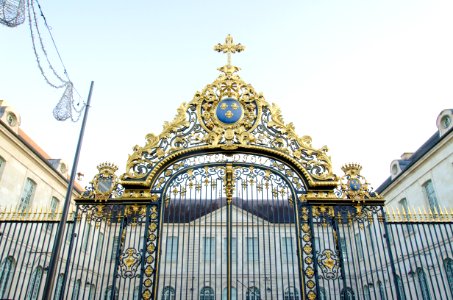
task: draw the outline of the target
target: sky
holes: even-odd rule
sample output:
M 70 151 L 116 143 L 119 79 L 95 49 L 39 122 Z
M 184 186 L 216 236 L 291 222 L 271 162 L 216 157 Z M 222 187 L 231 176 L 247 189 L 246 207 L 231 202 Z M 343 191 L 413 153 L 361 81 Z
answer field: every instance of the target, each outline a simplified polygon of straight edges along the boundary
M 420 0 L 338 1 L 235 1 L 54 1 L 40 3 L 69 76 L 83 101 L 87 98 L 90 82 L 95 81 L 78 168 L 85 176 L 81 184 L 86 185 L 97 172 L 97 165 L 106 161 L 118 165 L 120 174 L 124 172 L 128 156 L 135 145 L 144 146 L 147 133 L 160 134 L 164 122 L 172 120 L 180 103 L 191 101 L 196 91 L 200 91 L 218 76 L 217 68 L 225 64 L 226 57 L 213 51 L 213 46 L 231 34 L 235 41 L 246 46 L 246 51 L 232 56 L 233 64 L 241 68 L 240 77 L 265 96 L 266 102 L 279 104 L 286 123 L 293 122 L 298 134 L 312 136 L 314 148 L 328 147 L 335 173 L 341 175 L 341 165 L 352 162 L 361 163 L 363 174 L 375 189 L 389 176 L 390 163 L 404 152 L 415 152 L 436 130 L 436 117 L 444 109 L 453 107 L 453 1 Z M 5 100 L 21 114 L 21 128 L 53 158 L 62 158 L 71 166 L 82 122 L 61 122 L 53 119 L 52 111 L 64 92 L 46 84 L 37 65 L 30 36 L 29 25 L 27 21 L 14 29 L 0 25 L 0 99 Z M 50 38 L 42 25 L 43 41 L 53 66 L 62 74 L 63 68 L 55 52 Z

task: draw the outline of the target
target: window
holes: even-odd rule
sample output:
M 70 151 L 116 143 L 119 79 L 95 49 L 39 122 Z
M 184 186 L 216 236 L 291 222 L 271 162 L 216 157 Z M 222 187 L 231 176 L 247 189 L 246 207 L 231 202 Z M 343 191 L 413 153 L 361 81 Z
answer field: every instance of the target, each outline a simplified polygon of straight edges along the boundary
M 288 287 L 285 291 L 284 296 L 284 300 L 299 300 L 299 296 L 298 291 L 296 288 L 292 287 Z
M 215 238 L 211 237 L 204 237 L 203 240 L 204 259 L 206 261 L 213 261 L 215 258 Z
M 343 260 L 347 260 L 347 248 L 346 239 L 344 238 L 340 238 L 340 247 L 342 255 Z
M 325 300 L 327 299 L 326 295 L 327 296 L 325 288 L 321 287 L 319 287 L 319 300 Z
M 60 200 L 58 198 L 54 197 L 52 197 L 50 205 L 50 206 L 51 215 L 54 219 L 56 215 L 57 210 L 58 211 L 60 203 Z
M 289 237 L 283 237 L 281 240 L 281 248 L 283 260 L 283 262 L 288 262 L 292 263 L 294 258 L 294 251 L 293 242 L 293 238 Z
M 232 287 L 231 290 L 231 300 L 237 300 L 237 289 L 234 287 Z M 227 299 L 228 293 L 227 295 L 228 291 L 227 288 L 224 288 L 222 294 L 222 300 L 227 300 L 228 298 Z
M 367 237 L 366 238 L 368 251 L 371 253 L 374 252 L 374 247 L 373 236 L 371 228 L 371 226 L 373 225 L 369 224 L 365 227 L 367 228 L 366 233 L 369 236 Z
M 23 212 L 28 209 L 29 209 L 30 203 L 34 194 L 34 192 L 36 188 L 36 183 L 32 180 L 29 178 L 27 178 L 24 187 L 20 201 L 18 209 L 19 212 Z
M 84 232 L 83 244 L 82 247 L 83 251 L 87 251 L 88 247 L 88 242 L 91 231 L 91 227 L 92 227 L 90 223 L 86 223 L 86 226 Z
M 40 265 L 38 267 L 34 269 L 33 273 L 32 273 L 29 281 L 28 284 L 26 296 L 25 298 L 28 300 L 34 300 L 38 299 L 39 292 L 42 278 L 43 274 L 43 269 Z
M 64 274 L 62 273 L 61 272 L 58 276 L 57 280 L 55 293 L 54 298 L 55 299 L 60 299 L 60 296 L 62 292 L 63 283 L 64 279 Z
M 96 286 L 93 284 L 87 284 L 87 288 L 89 289 L 88 294 L 88 300 L 92 300 L 95 299 L 96 291 Z
M 397 288 L 398 294 L 399 292 L 400 298 L 402 300 L 406 300 L 406 296 L 403 283 L 400 276 L 396 275 Z
M 100 260 L 102 255 L 103 246 L 104 242 L 104 235 L 103 233 L 99 233 L 97 243 L 96 250 L 96 254 L 95 256 L 97 260 Z
M 424 190 L 425 188 L 425 193 L 429 203 L 430 208 L 433 213 L 435 212 L 439 212 L 439 207 L 437 199 L 432 182 L 433 181 L 429 180 L 423 184 Z
M 453 260 L 450 258 L 446 258 L 443 262 L 445 270 L 447 276 L 447 280 L 451 294 L 453 295 Z
M 341 290 L 340 300 L 355 300 L 355 296 L 353 290 L 349 287 L 347 287 Z
M 74 223 L 68 223 L 66 229 L 67 227 L 66 238 L 66 242 L 69 243 L 71 242 L 72 237 L 73 233 Z
M 441 123 L 444 129 L 446 129 L 450 126 L 451 122 L 451 118 L 447 115 L 446 115 L 441 118 Z
M 0 179 L 1 179 L 3 171 L 5 167 L 6 162 L 4 158 L 0 156 Z
M 368 285 L 364 285 L 364 290 L 363 288 L 364 296 L 364 300 L 371 300 L 371 298 L 370 289 Z
M 104 300 L 108 300 L 112 299 L 113 286 L 109 285 L 111 286 L 108 286 L 105 292 L 104 299 Z M 114 291 L 115 299 L 118 299 L 119 293 L 117 288 L 115 288 Z
M 80 290 L 81 280 L 82 279 L 77 279 L 74 285 L 72 296 L 72 299 L 78 299 Z
M 140 296 L 140 286 L 136 286 L 134 289 L 133 300 L 138 300 L 143 298 L 141 297 Z M 164 297 L 163 299 L 165 299 Z
M 12 280 L 15 269 L 16 264 L 14 258 L 10 256 L 8 256 L 8 257 L 4 259 L 1 265 L 0 270 L 0 296 L 3 298 L 7 298 Z
M 203 287 L 200 292 L 200 300 L 214 300 L 215 298 L 214 290 L 210 287 Z
M 421 291 L 422 291 L 422 299 L 425 300 L 431 300 L 431 298 L 427 281 L 425 273 L 422 268 L 417 268 L 417 275 Z
M 408 222 L 410 221 L 410 213 L 408 203 L 406 198 L 402 198 L 399 202 L 402 208 L 403 214 Z M 407 229 L 408 233 L 414 232 L 413 231 L 413 226 L 412 224 L 408 224 Z
M 259 300 L 261 299 L 260 294 L 260 290 L 258 288 L 254 287 L 250 287 L 247 289 L 246 296 L 246 300 Z
M 355 236 L 356 251 L 358 255 L 359 260 L 362 260 L 364 257 L 363 247 L 362 244 L 361 235 L 360 233 L 356 233 Z
M 166 260 L 169 262 L 175 262 L 177 261 L 178 251 L 178 237 L 172 236 L 166 238 Z
M 115 236 L 113 239 L 113 244 L 112 249 L 111 260 L 115 260 L 116 259 L 117 251 L 118 253 L 118 248 L 120 244 L 120 238 L 119 236 Z
M 318 237 L 314 237 L 314 244 L 315 250 L 319 253 L 323 252 L 321 251 L 321 247 L 320 238 Z
M 258 239 L 254 237 L 252 238 L 247 238 L 247 261 L 249 262 L 258 261 L 258 257 L 259 253 L 258 248 Z
M 11 127 L 16 126 L 17 122 L 17 118 L 14 113 L 10 112 L 7 115 L 7 122 Z
M 162 293 L 162 300 L 175 300 L 175 290 L 174 288 L 170 286 L 165 286 Z
M 231 239 L 231 253 L 230 258 L 231 256 L 231 262 L 236 262 L 237 260 L 237 239 L 233 237 Z M 227 238 L 224 238 L 223 243 L 223 261 L 226 262 L 227 260 Z
M 384 284 L 380 281 L 378 281 L 378 285 L 380 297 L 381 300 L 386 300 L 386 296 Z

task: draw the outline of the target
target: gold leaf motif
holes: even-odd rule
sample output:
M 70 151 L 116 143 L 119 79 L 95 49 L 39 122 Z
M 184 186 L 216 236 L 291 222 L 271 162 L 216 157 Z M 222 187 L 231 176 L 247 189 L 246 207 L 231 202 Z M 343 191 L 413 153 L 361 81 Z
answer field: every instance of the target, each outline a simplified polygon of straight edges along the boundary
M 152 281 L 150 279 L 146 279 L 144 282 L 144 284 L 146 287 L 150 287 L 152 285 Z
M 313 278 L 314 272 L 313 268 L 309 267 L 307 267 L 305 271 L 305 275 L 306 273 L 307 277 L 311 278 L 312 276 Z
M 229 110 L 225 113 L 225 116 L 228 118 L 232 118 L 233 117 L 233 113 Z
M 153 270 L 151 266 L 147 266 L 145 270 L 145 273 L 148 277 L 152 275 Z
M 149 290 L 147 290 L 142 294 L 143 298 L 143 299 L 147 300 L 151 298 L 151 294 Z M 147 280 L 149 280 L 148 278 Z

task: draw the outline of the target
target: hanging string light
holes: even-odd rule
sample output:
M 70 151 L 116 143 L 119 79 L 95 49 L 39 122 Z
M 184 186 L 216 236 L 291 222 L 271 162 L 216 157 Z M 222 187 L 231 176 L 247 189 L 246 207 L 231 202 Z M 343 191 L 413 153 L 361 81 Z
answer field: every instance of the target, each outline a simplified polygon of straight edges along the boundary
M 25 21 L 25 0 L 0 0 L 0 23 L 9 27 L 15 27 L 21 24 Z
M 62 121 L 70 119 L 75 122 L 79 119 L 84 107 L 80 100 L 80 94 L 77 102 L 74 98 L 74 91 L 78 94 L 69 76 L 57 47 L 51 31 L 38 0 L 0 0 L 0 23 L 4 24 L 10 27 L 14 27 L 23 23 L 25 19 L 25 10 L 28 14 L 29 28 L 32 42 L 32 46 L 39 69 L 47 84 L 56 89 L 64 88 L 64 93 L 53 110 L 53 114 L 56 120 Z M 52 64 L 45 46 L 41 32 L 37 13 L 35 7 L 35 1 L 39 9 L 39 13 L 48 32 L 57 55 L 64 70 L 62 75 L 56 70 Z

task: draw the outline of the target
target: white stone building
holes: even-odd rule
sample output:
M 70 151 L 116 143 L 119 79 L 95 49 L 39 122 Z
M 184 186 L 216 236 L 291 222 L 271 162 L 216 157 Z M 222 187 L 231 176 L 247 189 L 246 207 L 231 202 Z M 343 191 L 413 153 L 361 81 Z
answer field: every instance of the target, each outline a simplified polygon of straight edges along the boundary
M 377 192 L 381 194 L 386 200 L 386 207 L 397 208 L 401 211 L 406 211 L 410 208 L 424 208 L 439 211 L 439 209 L 449 208 L 453 208 L 453 109 L 446 109 L 441 112 L 437 118 L 436 123 L 438 130 L 418 149 L 412 153 L 404 153 L 401 158 L 393 161 L 390 166 L 390 177 L 378 187 Z
M 55 211 L 60 210 L 65 197 L 68 184 L 68 167 L 66 163 L 59 159 L 53 159 L 20 128 L 21 120 L 19 113 L 12 107 L 7 104 L 5 100 L 0 100 L 0 209 L 15 210 L 20 212 L 39 209 Z M 76 185 L 73 196 L 74 198 L 79 194 L 81 190 L 80 186 Z

